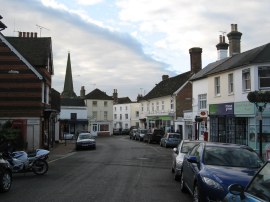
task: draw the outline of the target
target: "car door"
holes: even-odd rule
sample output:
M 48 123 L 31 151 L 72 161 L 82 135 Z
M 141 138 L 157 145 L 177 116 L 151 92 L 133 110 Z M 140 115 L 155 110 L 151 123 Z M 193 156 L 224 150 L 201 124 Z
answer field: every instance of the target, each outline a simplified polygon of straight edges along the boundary
M 196 157 L 198 163 L 194 163 L 187 161 L 186 162 L 186 166 L 184 171 L 185 173 L 184 175 L 185 177 L 184 181 L 185 179 L 186 184 L 192 192 L 193 190 L 194 180 L 198 171 L 198 166 L 200 159 L 200 154 L 199 156 L 201 146 L 199 144 L 192 149 L 188 155 L 188 157 L 192 157 L 190 156 Z

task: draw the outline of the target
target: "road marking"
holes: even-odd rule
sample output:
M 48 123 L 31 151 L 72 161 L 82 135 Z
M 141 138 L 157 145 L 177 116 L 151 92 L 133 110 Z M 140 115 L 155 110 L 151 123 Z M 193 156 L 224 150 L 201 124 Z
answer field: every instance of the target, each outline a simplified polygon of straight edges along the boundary
M 47 162 L 50 163 L 51 163 L 56 161 L 62 159 L 66 158 L 76 153 L 74 152 L 72 152 L 63 156 Z

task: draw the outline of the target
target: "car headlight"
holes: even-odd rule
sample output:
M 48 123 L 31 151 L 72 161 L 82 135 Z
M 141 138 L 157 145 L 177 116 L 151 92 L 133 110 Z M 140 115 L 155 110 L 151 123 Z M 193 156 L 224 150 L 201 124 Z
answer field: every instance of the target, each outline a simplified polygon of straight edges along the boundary
M 205 183 L 209 186 L 214 188 L 217 189 L 223 190 L 223 187 L 217 182 L 212 179 L 211 179 L 207 177 L 202 177 L 202 178 L 204 182 Z
M 181 167 L 183 162 L 184 161 L 180 160 L 176 159 L 176 166 L 177 166 Z

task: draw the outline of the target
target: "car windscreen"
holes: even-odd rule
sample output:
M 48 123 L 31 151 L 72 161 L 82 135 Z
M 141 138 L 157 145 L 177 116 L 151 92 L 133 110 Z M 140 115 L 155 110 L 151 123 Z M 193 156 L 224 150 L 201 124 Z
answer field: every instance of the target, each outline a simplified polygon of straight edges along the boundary
M 92 139 L 93 137 L 91 135 L 87 134 L 81 134 L 80 136 L 79 134 L 79 139 Z
M 223 147 L 219 145 L 215 146 L 206 146 L 204 150 L 204 154 L 203 158 L 204 160 L 204 164 L 209 165 L 225 166 L 232 167 L 258 168 L 260 167 L 264 164 L 263 163 L 255 151 L 248 149 L 240 147 Z
M 169 134 L 168 138 L 171 139 L 169 138 L 174 139 L 180 139 L 180 135 L 178 134 Z
M 196 145 L 200 143 L 196 142 L 183 142 L 182 148 L 181 149 L 181 153 L 187 153 Z

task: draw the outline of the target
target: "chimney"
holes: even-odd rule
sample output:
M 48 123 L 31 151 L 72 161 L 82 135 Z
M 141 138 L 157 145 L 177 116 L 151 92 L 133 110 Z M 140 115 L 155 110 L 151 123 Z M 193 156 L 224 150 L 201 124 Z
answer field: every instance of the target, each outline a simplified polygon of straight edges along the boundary
M 162 81 L 163 81 L 169 78 L 169 76 L 167 75 L 162 75 Z
M 85 96 L 85 87 L 83 86 L 81 86 L 80 95 L 81 98 L 84 98 Z
M 21 36 L 22 38 L 22 32 L 18 32 L 20 38 Z
M 231 24 L 231 32 L 227 34 L 227 36 L 229 40 L 229 56 L 232 56 L 241 52 L 241 46 L 240 42 L 242 34 L 241 32 L 238 32 L 237 28 L 237 24 Z
M 113 96 L 113 100 L 114 98 L 113 104 L 117 104 L 118 102 L 118 96 L 117 89 L 114 89 Z
M 219 60 L 223 59 L 227 57 L 228 47 L 229 46 L 225 41 L 225 36 L 220 35 L 219 38 L 220 41 L 219 42 L 216 46 L 217 47 L 218 59 Z
M 201 58 L 202 48 L 196 47 L 189 49 L 190 56 L 191 70 L 191 71 L 193 74 L 199 72 L 202 68 L 202 60 Z

